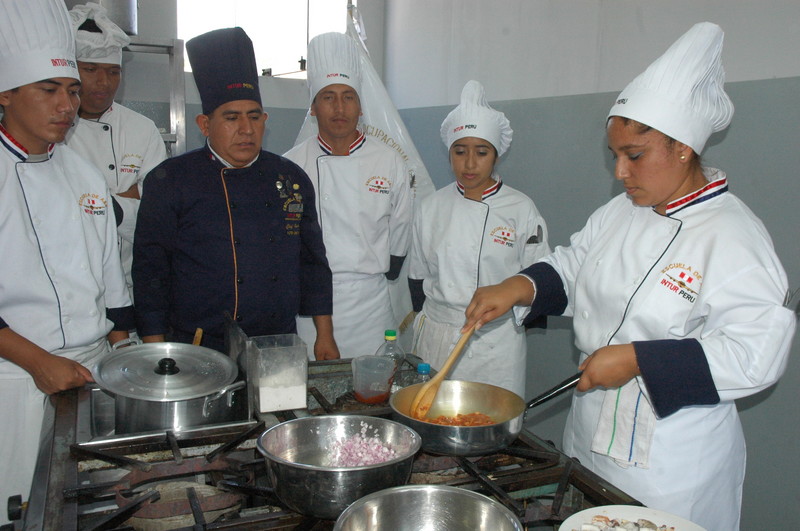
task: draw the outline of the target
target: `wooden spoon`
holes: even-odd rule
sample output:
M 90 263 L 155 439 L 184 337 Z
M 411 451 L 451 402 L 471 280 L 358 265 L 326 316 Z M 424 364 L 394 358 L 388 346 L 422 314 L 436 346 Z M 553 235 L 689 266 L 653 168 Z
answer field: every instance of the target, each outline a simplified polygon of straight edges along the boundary
M 449 356 L 437 374 L 422 386 L 415 396 L 411 404 L 410 411 L 412 417 L 419 419 L 425 418 L 433 403 L 436 395 L 442 382 L 460 355 L 466 343 L 474 332 L 474 326 L 463 333 L 454 347 Z

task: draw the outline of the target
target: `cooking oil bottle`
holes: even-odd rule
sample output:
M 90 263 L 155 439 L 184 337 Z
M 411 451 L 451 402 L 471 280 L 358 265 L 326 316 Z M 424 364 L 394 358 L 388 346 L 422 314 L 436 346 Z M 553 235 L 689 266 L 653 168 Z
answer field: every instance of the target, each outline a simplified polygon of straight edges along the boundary
M 385 330 L 384 338 L 385 338 L 384 344 L 379 347 L 375 354 L 379 356 L 387 356 L 391 358 L 395 361 L 395 369 L 399 369 L 405 358 L 405 354 L 397 339 L 397 334 L 395 330 Z
M 397 339 L 397 334 L 395 330 L 385 330 L 384 339 L 386 339 L 376 352 L 376 356 L 383 356 L 391 358 L 394 362 L 394 370 L 391 382 L 391 393 L 396 392 L 400 387 L 395 380 L 395 376 L 403 363 L 405 359 L 405 354 Z

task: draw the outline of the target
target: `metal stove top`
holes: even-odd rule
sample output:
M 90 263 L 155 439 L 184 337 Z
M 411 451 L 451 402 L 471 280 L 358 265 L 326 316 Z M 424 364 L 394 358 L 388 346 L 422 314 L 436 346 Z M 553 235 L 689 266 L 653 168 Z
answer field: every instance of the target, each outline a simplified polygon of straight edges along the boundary
M 352 383 L 349 361 L 310 363 L 308 409 L 267 415 L 260 419 L 185 430 L 179 433 L 155 432 L 117 436 L 113 430 L 113 399 L 93 386 L 52 395 L 45 425 L 52 425 L 41 446 L 30 499 L 14 529 L 39 530 L 136 529 L 332 529 L 333 522 L 304 517 L 288 511 L 269 492 L 263 460 L 255 448 L 255 440 L 268 425 L 298 416 L 331 413 L 345 413 L 387 416 L 392 412 L 387 403 L 367 406 L 352 399 Z M 524 431 L 508 450 L 477 458 L 456 458 L 420 453 L 415 459 L 410 483 L 454 485 L 492 496 L 515 512 L 526 526 L 553 525 L 584 508 L 609 504 L 640 504 L 635 500 L 530 432 Z M 182 498 L 174 502 L 159 487 L 177 482 L 192 482 L 190 491 L 181 483 Z

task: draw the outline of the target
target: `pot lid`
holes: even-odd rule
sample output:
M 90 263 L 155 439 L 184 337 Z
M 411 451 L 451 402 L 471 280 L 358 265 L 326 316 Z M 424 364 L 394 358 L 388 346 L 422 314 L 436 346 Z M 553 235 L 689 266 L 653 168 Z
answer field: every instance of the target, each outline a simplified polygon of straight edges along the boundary
M 188 400 L 213 394 L 234 381 L 237 375 L 237 366 L 230 358 L 219 352 L 208 348 L 182 343 L 148 343 L 120 349 L 112 352 L 98 362 L 93 372 L 94 379 L 100 387 L 116 395 L 137 399 L 165 402 Z

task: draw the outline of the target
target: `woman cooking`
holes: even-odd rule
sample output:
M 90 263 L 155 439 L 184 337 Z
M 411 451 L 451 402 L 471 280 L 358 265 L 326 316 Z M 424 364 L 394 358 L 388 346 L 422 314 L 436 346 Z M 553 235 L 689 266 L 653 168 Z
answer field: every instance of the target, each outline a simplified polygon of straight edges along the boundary
M 580 367 L 583 371 L 565 427 L 564 451 L 648 506 L 678 514 L 712 530 L 738 530 L 745 462 L 745 443 L 734 400 L 770 387 L 783 373 L 796 322 L 793 313 L 781 305 L 787 292 L 786 276 L 763 224 L 728 188 L 725 172 L 702 166 L 699 156 L 710 134 L 728 127 L 734 108 L 723 88 L 724 74 L 720 60 L 724 32 L 713 23 L 696 24 L 619 95 L 607 118 L 608 145 L 615 162 L 615 175 L 626 191 L 597 210 L 569 244 L 533 265 L 498 285 L 477 290 L 468 308 L 466 326 L 485 324 L 518 304 L 517 315 L 572 315 L 577 346 L 582 353 Z
M 533 261 L 549 253 L 546 225 L 530 198 L 502 182 L 495 170 L 495 164 L 511 143 L 512 131 L 504 114 L 491 108 L 486 102 L 483 85 L 470 80 L 463 89 L 460 104 L 446 118 L 441 127 L 441 136 L 449 151 L 449 159 L 456 181 L 426 199 L 415 214 L 409 269 L 409 282 L 415 311 L 420 311 L 415 322 L 415 352 L 437 369 L 442 366 L 460 335 L 464 311 L 476 287 L 496 283 Z M 476 332 L 451 373 L 451 378 L 495 384 L 524 396 L 526 352 L 524 328 L 517 326 L 510 311 L 505 317 Z

